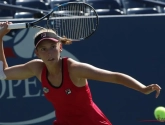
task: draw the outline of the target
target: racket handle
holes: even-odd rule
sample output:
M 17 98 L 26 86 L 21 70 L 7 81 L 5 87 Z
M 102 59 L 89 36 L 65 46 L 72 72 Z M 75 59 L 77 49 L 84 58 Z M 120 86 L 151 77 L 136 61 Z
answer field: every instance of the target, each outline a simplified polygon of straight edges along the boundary
M 18 23 L 14 24 L 10 24 L 8 25 L 8 29 L 22 29 L 27 28 L 26 25 L 26 23 Z

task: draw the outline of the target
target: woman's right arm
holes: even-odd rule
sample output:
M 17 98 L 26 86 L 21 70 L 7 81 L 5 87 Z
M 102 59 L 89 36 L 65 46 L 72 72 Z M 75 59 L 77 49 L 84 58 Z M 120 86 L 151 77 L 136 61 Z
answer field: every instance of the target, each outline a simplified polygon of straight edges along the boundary
M 40 60 L 36 61 L 38 60 L 34 60 L 27 62 L 28 63 L 12 66 L 4 69 L 4 73 L 6 76 L 6 80 L 20 80 L 29 78 L 37 75 L 39 70 L 36 69 L 41 69 L 38 67 L 41 67 L 42 63 Z
M 2 29 L 0 29 L 0 61 L 4 62 L 3 63 L 3 69 L 7 68 L 8 66 L 5 56 L 4 52 L 3 43 L 3 37 L 11 30 L 7 29 L 8 25 L 9 24 L 12 22 L 0 22 L 0 27 L 2 27 Z
M 36 75 L 35 69 L 37 65 L 38 61 L 34 60 L 28 62 L 24 64 L 17 65 L 9 67 L 8 66 L 4 52 L 3 41 L 3 37 L 11 30 L 7 29 L 9 22 L 0 22 L 0 27 L 4 27 L 0 29 L 0 61 L 3 62 L 3 65 L 0 65 L 0 75 L 4 75 L 7 77 L 4 79 L 9 80 L 19 80 L 28 78 L 32 77 Z

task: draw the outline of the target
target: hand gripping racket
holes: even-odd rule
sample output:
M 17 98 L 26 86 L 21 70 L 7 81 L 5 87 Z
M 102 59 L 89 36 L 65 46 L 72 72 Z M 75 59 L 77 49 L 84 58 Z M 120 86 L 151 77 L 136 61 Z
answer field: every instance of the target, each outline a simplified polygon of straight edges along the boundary
M 51 28 L 52 29 L 56 32 L 58 36 L 62 37 L 64 36 L 73 41 L 78 41 L 83 40 L 87 38 L 93 34 L 96 30 L 98 26 L 99 22 L 98 14 L 97 13 L 94 8 L 86 3 L 82 2 L 69 2 L 60 5 L 56 7 L 52 10 L 46 15 L 39 19 L 32 22 L 26 23 L 20 23 L 10 24 L 8 27 L 8 29 L 20 29 L 34 27 L 41 28 L 45 28 L 35 24 L 39 24 L 42 20 L 46 20 L 46 24 L 47 28 Z

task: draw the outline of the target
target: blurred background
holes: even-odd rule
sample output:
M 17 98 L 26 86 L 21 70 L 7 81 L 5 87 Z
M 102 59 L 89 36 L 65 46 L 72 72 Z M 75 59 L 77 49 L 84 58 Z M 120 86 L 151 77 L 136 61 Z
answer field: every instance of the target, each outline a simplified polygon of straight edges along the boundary
M 120 85 L 89 80 L 89 83 L 94 101 L 104 113 L 113 125 L 162 125 L 165 123 L 151 121 L 145 122 L 140 122 L 144 120 L 155 120 L 154 115 L 154 109 L 158 106 L 165 106 L 165 90 L 164 92 L 165 84 L 165 35 L 165 5 L 164 0 L 78 0 L 87 3 L 95 8 L 99 16 L 99 26 L 97 31 L 89 38 L 83 41 L 75 43 L 71 45 L 63 47 L 62 56 L 67 56 L 79 61 L 91 64 L 97 67 L 113 71 L 125 73 L 133 77 L 146 85 L 154 83 L 158 84 L 162 87 L 162 91 L 158 99 L 155 98 L 155 93 L 148 95 L 143 95 L 143 94 Z M 43 95 L 41 84 L 35 77 L 24 80 L 18 80 L 0 81 L 0 125 L 51 125 L 55 117 L 55 113 L 51 103 L 47 101 Z M 43 16 L 41 11 L 49 11 L 56 6 L 66 2 L 75 1 L 77 0 L 0 0 L 0 21 L 10 21 L 14 23 L 29 22 L 34 20 Z M 9 66 L 24 63 L 35 58 L 33 40 L 34 34 L 39 30 L 32 28 L 19 30 L 12 30 L 3 38 L 4 42 L 4 50 Z M 44 21 L 40 24 L 44 26 Z
M 99 15 L 121 15 L 148 14 L 163 14 L 165 9 L 164 8 L 165 4 L 164 3 L 163 4 L 164 0 L 0 0 L 0 4 L 1 3 L 8 5 L 15 5 L 23 7 L 28 7 L 36 9 L 47 10 L 49 11 L 50 10 L 56 6 L 58 5 L 66 2 L 79 1 L 85 2 L 91 5 L 95 8 Z M 0 17 L 3 18 L 9 18 L 13 19 L 18 18 L 32 18 L 34 17 L 34 13 L 28 12 L 19 11 L 15 9 L 15 11 L 11 10 L 6 10 L 9 9 L 5 7 L 5 8 L 1 6 Z

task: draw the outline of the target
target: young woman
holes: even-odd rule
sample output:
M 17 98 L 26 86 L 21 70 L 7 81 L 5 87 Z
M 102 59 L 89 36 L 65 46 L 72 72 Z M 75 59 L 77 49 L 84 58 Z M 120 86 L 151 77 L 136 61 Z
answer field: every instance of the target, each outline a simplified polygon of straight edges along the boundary
M 158 97 L 160 93 L 160 86 L 156 84 L 153 84 L 146 86 L 133 78 L 132 77 L 122 73 L 109 71 L 98 68 L 86 63 L 82 63 L 74 60 L 70 58 L 61 58 L 60 54 L 62 50 L 62 44 L 71 44 L 70 40 L 66 38 L 59 38 L 54 31 L 50 30 L 42 30 L 38 32 L 35 36 L 34 42 L 35 46 L 35 52 L 39 59 L 35 59 L 28 62 L 24 64 L 16 65 L 9 68 L 4 54 L 3 47 L 3 42 L 2 40 L 3 36 L 7 34 L 10 30 L 7 29 L 9 22 L 1 22 L 0 26 L 3 27 L 0 31 L 0 59 L 3 64 L 1 67 L 2 71 L 0 71 L 0 78 L 8 80 L 15 80 L 26 79 L 31 77 L 36 76 L 42 84 L 43 89 L 45 96 L 53 105 L 56 112 L 56 120 L 54 121 L 54 125 L 112 125 L 110 122 L 102 112 L 93 101 L 91 95 L 87 80 L 88 79 L 97 80 L 109 83 L 113 83 L 120 84 L 140 92 L 145 94 L 149 94 L 156 91 L 156 97 Z

